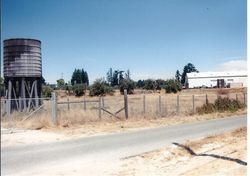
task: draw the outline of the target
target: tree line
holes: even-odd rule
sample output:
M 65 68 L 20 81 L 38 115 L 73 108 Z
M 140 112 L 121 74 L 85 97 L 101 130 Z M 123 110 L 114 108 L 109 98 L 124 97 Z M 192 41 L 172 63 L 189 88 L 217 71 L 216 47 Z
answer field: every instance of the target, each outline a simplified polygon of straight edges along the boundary
M 89 91 L 89 95 L 92 96 L 104 95 L 109 94 L 113 94 L 115 89 L 119 89 L 122 94 L 126 88 L 128 93 L 133 94 L 135 88 L 155 91 L 159 90 L 164 89 L 166 93 L 175 93 L 182 90 L 183 86 L 185 86 L 186 74 L 192 72 L 199 72 L 192 63 L 189 63 L 183 67 L 183 72 L 181 73 L 177 70 L 174 78 L 165 80 L 161 79 L 148 79 L 135 81 L 131 79 L 131 75 L 130 70 L 125 70 L 127 71 L 117 69 L 109 68 L 106 73 L 106 77 L 95 80 L 91 87 L 89 84 L 89 79 L 87 71 L 83 69 L 75 69 L 72 74 L 71 79 L 67 84 L 62 78 L 57 80 L 57 89 L 63 89 L 69 92 L 73 92 L 76 96 L 81 96 L 85 94 L 87 89 Z

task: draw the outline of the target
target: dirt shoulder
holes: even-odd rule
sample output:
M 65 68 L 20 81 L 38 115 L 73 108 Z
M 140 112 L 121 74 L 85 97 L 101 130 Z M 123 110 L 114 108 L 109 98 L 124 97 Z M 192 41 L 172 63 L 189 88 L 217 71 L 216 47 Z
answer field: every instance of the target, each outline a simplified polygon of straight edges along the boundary
M 85 124 L 79 125 L 73 125 L 67 124 L 67 126 L 62 125 L 55 127 L 46 127 L 40 128 L 40 124 L 38 120 L 25 122 L 25 124 L 20 123 L 20 124 L 12 122 L 6 122 L 1 124 L 1 147 L 15 146 L 46 143 L 49 142 L 55 142 L 70 139 L 84 137 L 109 134 L 127 131 L 134 131 L 149 128 L 153 128 L 167 126 L 175 125 L 185 123 L 190 123 L 194 122 L 228 117 L 233 116 L 237 117 L 238 116 L 246 114 L 246 110 L 243 111 L 239 111 L 236 113 L 218 113 L 203 115 L 181 116 L 175 116 L 166 118 L 148 119 L 131 119 L 124 121 L 110 121 L 90 122 Z M 33 130 L 38 129 L 40 130 Z
M 205 175 L 218 175 L 222 176 L 235 175 L 240 175 L 242 176 L 247 174 L 247 128 L 241 128 L 233 131 L 214 136 L 210 136 L 200 140 L 190 141 L 184 144 L 173 143 L 172 145 L 159 150 L 146 153 L 136 156 L 125 158 L 122 162 L 121 167 L 112 175 L 135 175 L 133 176 L 142 175 L 188 175 L 192 176 Z
M 143 119 L 139 119 L 117 120 L 109 121 L 91 122 L 80 125 L 67 125 L 66 127 L 62 125 L 57 128 L 50 128 L 44 130 L 51 131 L 73 137 L 98 135 L 109 134 L 117 132 L 128 131 L 135 131 L 140 129 L 153 128 L 167 126 L 176 125 L 185 123 L 189 123 L 208 120 L 223 118 L 231 117 L 235 117 L 245 115 L 247 114 L 247 110 L 243 110 L 233 113 L 228 112 L 222 113 L 216 113 L 201 115 L 193 115 L 187 116 L 183 115 L 175 116 L 164 118 L 146 119 L 148 118 Z

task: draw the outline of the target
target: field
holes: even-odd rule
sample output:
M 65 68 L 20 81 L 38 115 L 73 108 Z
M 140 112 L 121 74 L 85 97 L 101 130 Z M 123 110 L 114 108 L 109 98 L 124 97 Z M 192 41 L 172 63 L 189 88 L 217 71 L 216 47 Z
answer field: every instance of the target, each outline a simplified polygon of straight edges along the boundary
M 246 89 L 191 89 L 189 90 L 184 90 L 177 94 L 166 94 L 163 92 L 154 92 L 139 90 L 135 90 L 135 94 L 131 95 L 128 95 L 128 116 L 130 121 L 149 121 L 153 119 L 160 121 L 167 118 L 169 120 L 174 117 L 178 117 L 189 116 L 189 118 L 196 113 L 196 108 L 206 103 L 206 101 L 213 103 L 218 96 L 224 97 L 228 97 L 232 99 L 237 99 L 243 103 L 247 101 Z M 81 97 L 67 96 L 66 91 L 57 91 L 57 105 L 58 125 L 62 127 L 67 127 L 81 125 L 92 124 L 96 122 L 114 123 L 125 120 L 125 114 L 123 110 L 116 114 L 116 118 L 109 113 L 114 114 L 122 108 L 124 107 L 124 96 L 116 92 L 114 96 L 94 97 Z M 53 127 L 51 118 L 52 116 L 52 111 L 51 100 L 44 100 L 43 105 L 39 111 L 33 112 L 13 112 L 10 117 L 4 114 L 1 120 L 4 125 L 11 126 L 27 126 L 33 129 L 37 129 L 49 127 Z M 106 112 L 102 110 L 100 111 L 100 106 L 106 110 Z M 4 107 L 2 102 L 2 110 Z

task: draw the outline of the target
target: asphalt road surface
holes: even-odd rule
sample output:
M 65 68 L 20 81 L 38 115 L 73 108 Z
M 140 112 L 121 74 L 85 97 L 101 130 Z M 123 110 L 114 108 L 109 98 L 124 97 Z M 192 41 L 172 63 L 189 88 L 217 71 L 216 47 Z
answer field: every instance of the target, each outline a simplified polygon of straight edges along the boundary
M 158 128 L 149 129 L 130 132 L 124 132 L 108 135 L 88 137 L 51 143 L 45 143 L 38 145 L 33 145 L 14 147 L 9 147 L 1 148 L 1 175 L 71 175 L 80 168 L 83 171 L 85 171 L 89 173 L 83 173 L 80 175 L 105 175 L 105 171 L 111 165 L 119 162 L 122 158 L 131 156 L 163 147 L 174 142 L 182 143 L 188 140 L 193 140 L 202 137 L 208 136 L 242 127 L 247 125 L 247 117 L 245 116 L 234 118 L 228 118 L 205 121 Z M 71 170 L 73 172 L 66 172 Z

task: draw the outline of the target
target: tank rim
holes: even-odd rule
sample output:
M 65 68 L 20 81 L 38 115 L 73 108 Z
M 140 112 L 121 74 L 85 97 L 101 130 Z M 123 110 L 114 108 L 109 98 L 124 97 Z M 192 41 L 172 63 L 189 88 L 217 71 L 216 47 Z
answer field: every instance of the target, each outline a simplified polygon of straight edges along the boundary
M 10 39 L 5 39 L 4 42 L 6 41 L 17 40 L 28 40 L 37 41 L 41 43 L 41 41 L 37 39 L 27 38 L 8 38 Z

